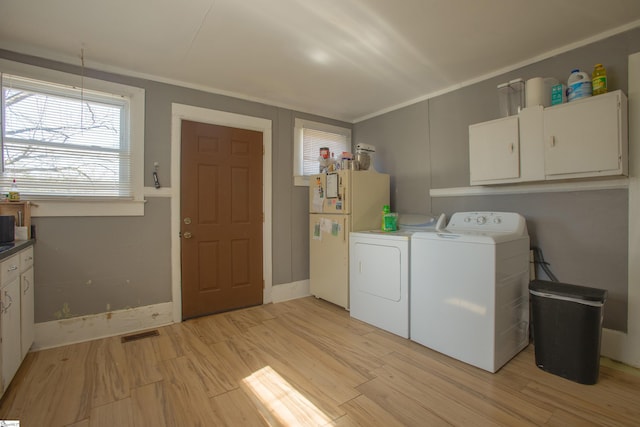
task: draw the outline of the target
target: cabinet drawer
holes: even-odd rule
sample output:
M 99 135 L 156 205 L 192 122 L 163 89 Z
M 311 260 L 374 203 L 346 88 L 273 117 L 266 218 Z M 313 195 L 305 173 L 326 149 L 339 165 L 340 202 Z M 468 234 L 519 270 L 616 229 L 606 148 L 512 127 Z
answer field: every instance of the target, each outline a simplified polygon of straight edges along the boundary
M 0 264 L 0 282 L 3 286 L 11 282 L 19 276 L 20 270 L 20 255 L 16 254 L 4 260 Z
M 23 272 L 27 270 L 29 268 L 33 266 L 34 258 L 34 249 L 33 247 L 29 247 L 19 253 L 20 261 L 20 271 Z

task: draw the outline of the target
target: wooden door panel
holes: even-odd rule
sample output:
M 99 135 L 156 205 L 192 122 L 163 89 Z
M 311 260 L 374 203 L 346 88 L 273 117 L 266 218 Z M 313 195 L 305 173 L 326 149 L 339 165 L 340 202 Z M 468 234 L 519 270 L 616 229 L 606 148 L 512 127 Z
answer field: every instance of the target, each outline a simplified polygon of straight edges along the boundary
M 231 219 L 232 223 L 248 223 L 250 220 L 251 193 L 249 185 L 250 183 L 249 169 L 245 168 L 236 168 L 231 169 L 231 184 L 232 188 L 231 195 Z
M 262 229 L 262 134 L 258 132 L 199 123 L 182 121 L 182 130 L 181 230 L 183 235 L 181 252 L 182 260 L 182 285 L 183 319 L 260 304 L 263 298 Z M 186 233 L 190 233 L 191 237 L 185 239 Z M 191 219 L 188 225 L 185 218 Z
M 232 242 L 231 249 L 232 277 L 233 286 L 235 287 L 248 285 L 250 278 L 249 272 L 251 265 L 250 251 L 249 249 L 250 245 L 248 239 L 237 239 Z
M 220 290 L 218 274 L 220 270 L 219 263 L 220 259 L 219 258 L 219 242 L 199 242 L 198 257 L 199 257 L 198 268 L 198 287 L 199 291 L 211 291 Z
M 198 182 L 197 186 L 198 190 L 198 213 L 197 218 L 199 224 L 216 224 L 218 221 L 218 206 L 217 202 L 219 198 L 218 191 L 219 184 L 218 167 L 214 166 L 198 165 Z

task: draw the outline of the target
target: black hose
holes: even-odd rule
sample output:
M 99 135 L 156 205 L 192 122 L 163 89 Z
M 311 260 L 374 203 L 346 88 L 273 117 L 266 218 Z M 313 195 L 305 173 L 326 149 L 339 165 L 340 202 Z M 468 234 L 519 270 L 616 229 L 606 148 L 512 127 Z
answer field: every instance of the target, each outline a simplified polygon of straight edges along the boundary
M 543 254 L 541 249 L 537 247 L 531 247 L 531 250 L 533 250 L 534 256 L 534 265 L 539 265 L 544 272 L 551 281 L 557 282 L 559 281 L 553 273 L 550 268 L 550 264 L 545 261 Z

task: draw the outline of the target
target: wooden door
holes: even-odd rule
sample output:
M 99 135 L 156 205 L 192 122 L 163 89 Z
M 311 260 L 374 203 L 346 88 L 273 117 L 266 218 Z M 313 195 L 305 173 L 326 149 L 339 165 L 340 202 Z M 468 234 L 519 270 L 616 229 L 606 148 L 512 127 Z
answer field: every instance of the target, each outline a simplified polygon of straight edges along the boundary
M 263 300 L 263 212 L 262 208 L 263 194 L 263 149 L 261 132 L 186 121 L 182 121 L 181 146 L 181 237 L 182 301 L 182 315 L 184 319 L 261 304 Z

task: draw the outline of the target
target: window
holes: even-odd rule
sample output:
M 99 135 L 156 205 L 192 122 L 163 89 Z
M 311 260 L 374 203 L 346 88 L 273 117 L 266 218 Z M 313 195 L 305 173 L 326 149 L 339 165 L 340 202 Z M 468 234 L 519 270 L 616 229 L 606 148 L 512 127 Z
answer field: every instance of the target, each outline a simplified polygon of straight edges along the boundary
M 0 64 L 2 75 L 2 160 L 3 172 L 0 178 L 0 188 L 6 191 L 15 179 L 22 197 L 36 202 L 46 216 L 47 206 L 66 206 L 74 211 L 72 215 L 92 215 L 72 204 L 92 202 L 93 215 L 143 215 L 142 161 L 143 139 L 144 90 L 63 73 L 23 66 L 23 72 L 14 68 L 10 74 L 3 60 Z M 119 208 L 96 209 L 96 203 L 109 205 L 116 201 Z M 50 211 L 49 215 L 67 214 Z
M 308 185 L 309 176 L 319 172 L 319 166 L 320 148 L 327 147 L 330 153 L 334 153 L 336 158 L 341 155 L 343 151 L 351 151 L 351 129 L 300 119 L 296 119 L 294 133 L 294 177 L 295 185 Z

